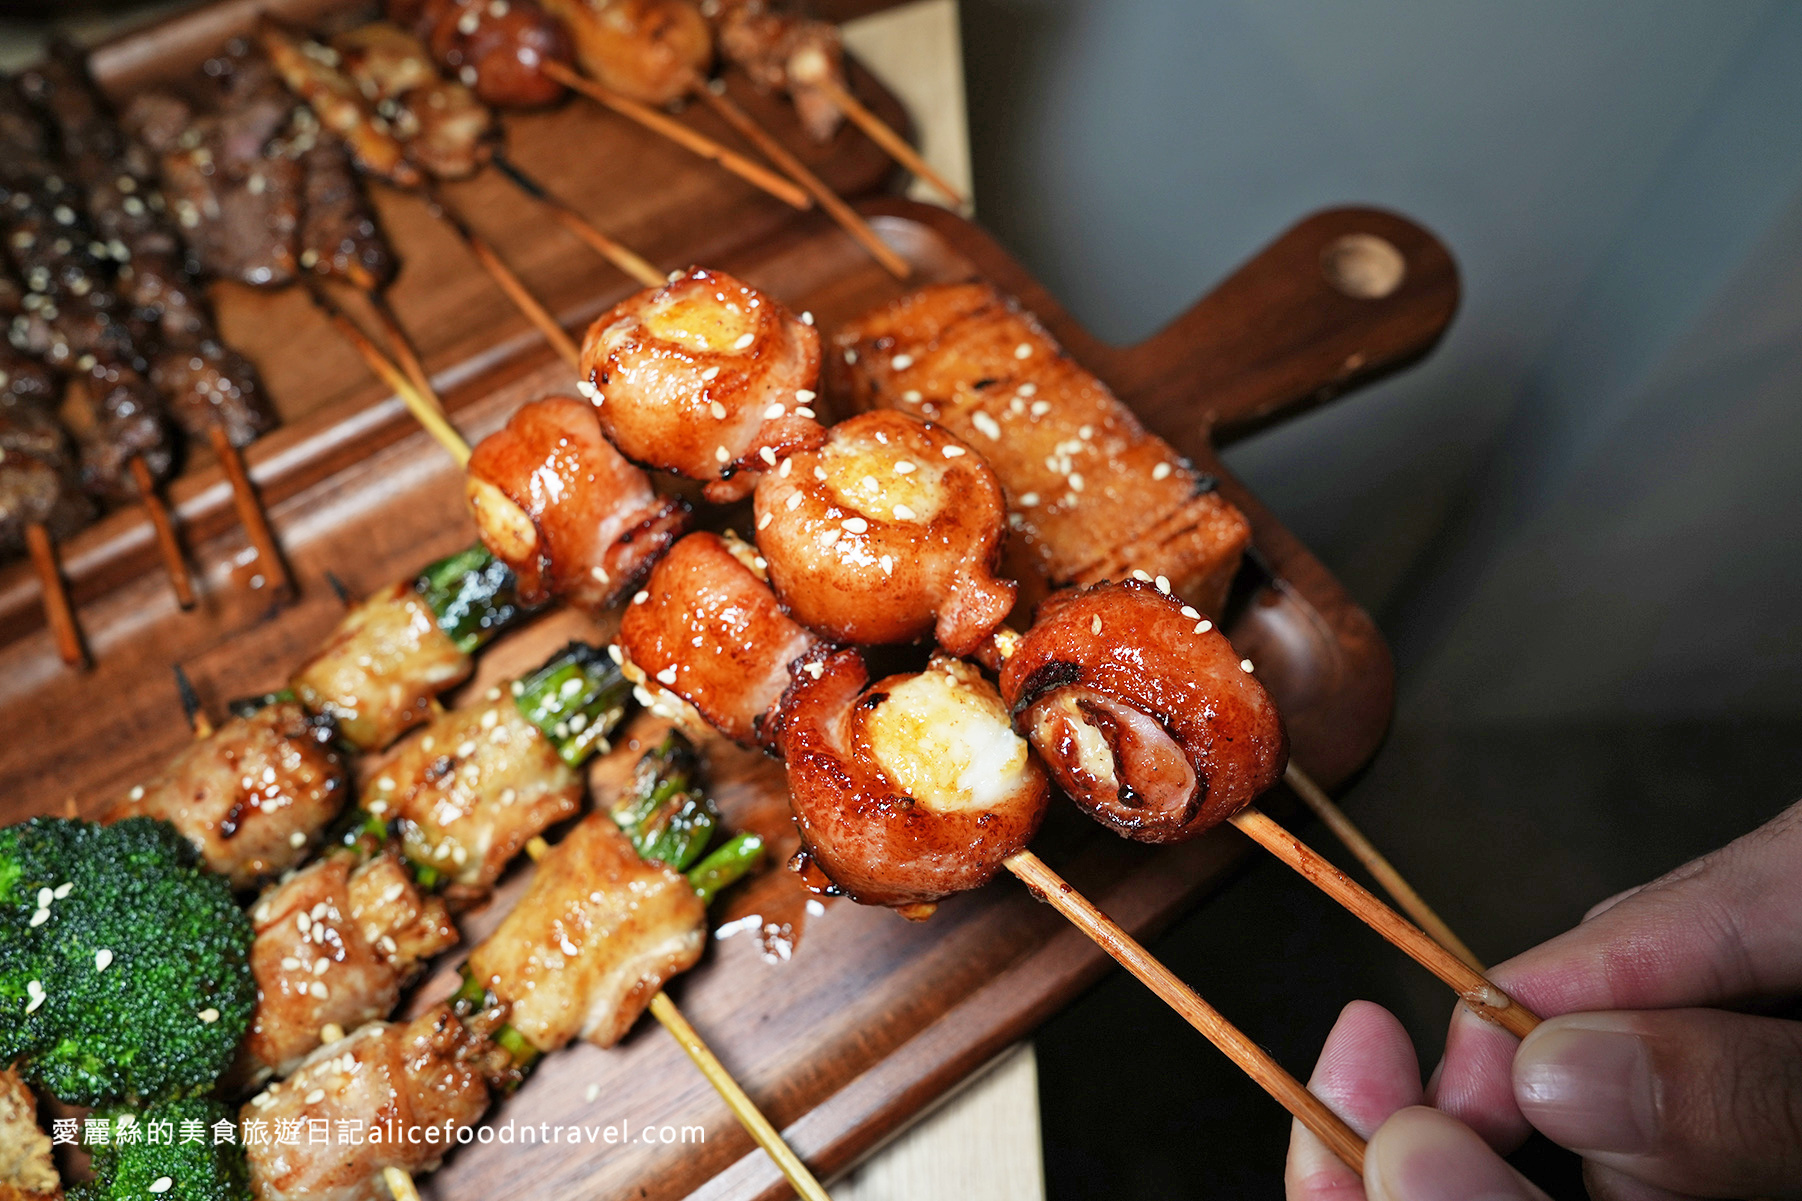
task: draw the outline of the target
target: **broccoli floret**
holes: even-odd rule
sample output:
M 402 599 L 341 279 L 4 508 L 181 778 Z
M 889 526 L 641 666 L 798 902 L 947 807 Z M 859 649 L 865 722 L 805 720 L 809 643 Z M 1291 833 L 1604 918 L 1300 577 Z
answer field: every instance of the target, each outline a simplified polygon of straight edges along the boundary
M 89 1143 L 94 1179 L 69 1190 L 70 1201 L 249 1201 L 248 1166 L 227 1108 L 215 1100 L 190 1097 L 138 1111 L 111 1109 L 95 1114 L 111 1122 L 106 1144 Z M 230 1141 L 216 1141 L 215 1125 L 223 1120 L 230 1124 Z
M 84 1105 L 162 1100 L 206 1091 L 230 1065 L 256 1004 L 248 956 L 254 933 L 225 880 L 201 866 L 196 851 L 165 822 L 138 817 L 107 826 L 72 820 L 38 818 L 0 831 L 0 1063 L 15 1061 L 29 1082 L 67 1102 Z

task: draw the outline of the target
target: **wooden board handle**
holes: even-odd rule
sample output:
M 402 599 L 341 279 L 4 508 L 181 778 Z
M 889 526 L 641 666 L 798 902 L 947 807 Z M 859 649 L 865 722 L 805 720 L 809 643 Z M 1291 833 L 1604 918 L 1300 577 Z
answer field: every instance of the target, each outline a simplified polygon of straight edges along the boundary
M 1460 288 L 1456 265 L 1446 247 L 1428 230 L 1395 214 L 1369 208 L 1338 208 L 1312 214 L 1278 237 L 1160 332 L 1140 344 L 1115 351 L 1123 391 L 1133 394 L 1136 409 L 1156 427 L 1201 421 L 1217 447 L 1299 413 L 1415 362 L 1436 345 L 1457 310 Z

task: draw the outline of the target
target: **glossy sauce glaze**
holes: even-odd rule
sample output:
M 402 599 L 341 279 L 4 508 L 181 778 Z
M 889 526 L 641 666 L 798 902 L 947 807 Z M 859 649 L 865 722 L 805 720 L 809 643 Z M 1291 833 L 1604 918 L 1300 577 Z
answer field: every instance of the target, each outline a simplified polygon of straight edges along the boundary
M 994 576 L 1005 530 L 1005 505 L 999 482 L 981 458 L 948 432 L 898 413 L 875 411 L 832 426 L 820 448 L 796 452 L 760 480 L 755 496 L 757 543 L 767 561 L 772 586 L 790 614 L 830 641 L 866 644 L 909 642 L 931 635 L 953 655 L 968 654 L 1000 624 L 1014 604 L 1015 585 Z
M 786 454 L 818 444 L 825 437 L 812 408 L 818 383 L 820 347 L 817 331 L 770 297 L 723 273 L 695 267 L 663 287 L 637 293 L 597 319 L 588 329 L 581 355 L 582 391 L 596 406 L 605 435 L 632 461 L 705 482 L 708 499 L 722 504 L 748 495 L 760 474 Z
M 1288 740 L 1277 707 L 1244 660 L 1206 616 L 1151 584 L 1127 580 L 1060 594 L 1046 602 L 1002 669 L 1001 690 L 1010 710 L 1063 789 L 1095 818 L 1127 838 L 1156 843 L 1187 840 L 1231 817 L 1279 779 L 1287 761 Z

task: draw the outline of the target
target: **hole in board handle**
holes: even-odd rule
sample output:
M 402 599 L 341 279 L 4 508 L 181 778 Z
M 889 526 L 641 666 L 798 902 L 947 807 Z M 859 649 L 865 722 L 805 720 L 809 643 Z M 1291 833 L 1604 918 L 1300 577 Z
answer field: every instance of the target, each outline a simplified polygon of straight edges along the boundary
M 1375 300 L 1387 297 L 1398 289 L 1406 276 L 1405 256 L 1390 242 L 1372 234 L 1355 233 L 1342 236 L 1328 245 L 1322 252 L 1321 269 L 1326 281 L 1339 292 L 1354 299 Z

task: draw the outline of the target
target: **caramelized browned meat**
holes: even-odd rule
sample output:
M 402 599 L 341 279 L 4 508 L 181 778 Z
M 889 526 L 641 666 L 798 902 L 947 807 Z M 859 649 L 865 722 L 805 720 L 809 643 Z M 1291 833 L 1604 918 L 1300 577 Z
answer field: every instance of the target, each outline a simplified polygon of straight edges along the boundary
M 1038 323 L 986 283 L 927 287 L 861 318 L 835 336 L 832 360 L 857 408 L 893 408 L 943 424 L 989 460 L 1006 491 L 1023 567 L 1054 587 L 1124 577 L 1136 569 L 1169 579 L 1175 593 L 1216 617 L 1250 534 L 1244 516 L 1212 490 L 1213 484 L 1160 439 L 1148 433 L 1102 382 L 1069 359 Z
M 392 23 L 377 20 L 336 36 L 331 45 L 342 57 L 342 68 L 402 142 L 409 160 L 434 179 L 456 179 L 471 175 L 488 161 L 496 128 L 493 115 L 467 85 L 442 78 L 427 47 L 409 32 Z
M 400 820 L 405 853 L 411 861 L 432 868 L 450 882 L 469 890 L 489 888 L 530 839 L 581 809 L 582 779 L 558 755 L 545 735 L 521 715 L 511 696 L 501 692 L 478 704 L 443 714 L 401 749 L 370 786 L 367 807 L 381 817 Z
M 44 525 L 54 540 L 64 538 L 90 521 L 95 513 L 91 504 L 79 487 L 65 431 L 41 406 L 0 399 L 0 555 L 15 553 L 24 547 L 26 527 L 35 524 Z
M 286 86 L 312 109 L 323 128 L 344 141 L 360 167 L 402 187 L 416 187 L 424 180 L 416 166 L 408 159 L 401 141 L 357 85 L 343 70 L 339 52 L 265 20 L 258 28 L 257 41 Z
M 250 957 L 259 1000 L 235 1076 L 246 1084 L 289 1073 L 322 1042 L 322 1028 L 329 1023 L 348 1030 L 387 1016 L 398 1002 L 401 988 L 426 958 L 455 944 L 459 936 L 440 898 L 422 896 L 396 855 L 387 852 L 359 866 L 348 856 L 335 856 L 316 862 L 265 894 L 250 911 L 256 934 Z
M 835 26 L 790 12 L 776 12 L 760 0 L 724 5 L 716 21 L 720 55 L 742 68 L 761 89 L 789 92 L 804 130 L 816 141 L 828 142 L 843 121 L 843 113 L 818 83 L 823 78 L 845 88 L 842 42 Z
M 64 412 L 80 447 L 80 475 L 84 486 L 91 494 L 117 503 L 134 499 L 139 491 L 128 466 L 133 458 L 142 458 L 154 478 L 163 479 L 173 470 L 175 451 L 161 398 L 152 384 L 133 368 L 103 361 L 73 378 Z
M 481 1066 L 491 1051 L 487 1043 L 470 1034 L 447 1007 L 439 1006 L 408 1023 L 371 1022 L 338 1042 L 316 1049 L 293 1075 L 253 1097 L 239 1112 L 243 1124 L 261 1123 L 265 1138 L 246 1137 L 252 1192 L 261 1201 L 388 1201 L 382 1170 L 391 1166 L 419 1175 L 436 1168 L 459 1130 L 477 1124 L 490 1101 Z M 279 1141 L 273 1137 L 282 1123 L 320 1121 L 335 1136 L 330 1141 Z M 338 1140 L 339 1122 L 356 1123 L 361 1137 Z M 436 1127 L 436 1140 L 427 1142 L 426 1129 Z M 378 1127 L 384 1131 L 380 1139 L 369 1136 Z
M 869 644 L 915 641 L 930 633 L 951 654 L 969 654 L 1005 619 L 1014 602 L 1015 586 L 993 575 L 1001 551 L 1006 510 L 1001 488 L 987 465 L 947 431 L 895 412 L 874 412 L 834 425 L 819 449 L 796 452 L 760 480 L 755 496 L 757 543 L 768 563 L 771 583 L 789 613 L 830 641 Z
M 48 1201 L 61 1195 L 61 1183 L 52 1154 L 52 1143 L 38 1123 L 36 1098 L 17 1073 L 9 1068 L 0 1067 L 0 1198 L 4 1201 Z
M 185 746 L 159 776 L 133 789 L 105 815 L 109 822 L 142 815 L 168 821 L 199 850 L 207 865 L 244 889 L 302 862 L 348 797 L 344 765 L 332 745 L 331 725 L 312 717 L 297 703 L 281 700 L 220 725 L 211 735 Z
M 390 585 L 347 612 L 323 647 L 291 678 L 290 687 L 308 709 L 333 716 L 341 735 L 359 750 L 380 749 L 429 717 L 435 696 L 469 676 L 473 662 L 439 626 L 435 615 L 410 582 Z
M 1287 737 L 1275 704 L 1225 637 L 1194 608 L 1148 584 L 1132 581 L 1094 586 L 1048 599 L 1002 670 L 1001 689 L 1014 715 L 1065 791 L 1102 823 L 1131 839 L 1153 843 L 1187 840 L 1233 815 L 1281 777 L 1287 758 Z
M 768 586 L 758 574 L 747 547 L 738 552 L 718 535 L 702 532 L 684 537 L 655 567 L 645 587 L 622 614 L 619 638 L 628 676 L 641 684 L 652 707 L 660 693 L 670 694 L 697 712 L 700 718 L 743 746 L 767 745 L 774 732 L 771 717 L 789 681 L 790 664 L 818 644 L 818 638 L 786 616 Z
M 553 397 L 521 407 L 504 428 L 480 442 L 468 462 L 467 497 L 485 546 L 516 573 L 521 600 L 532 605 L 558 597 L 587 609 L 605 608 L 638 584 L 652 563 L 688 526 L 689 513 L 679 500 L 657 497 L 645 473 L 625 460 L 602 435 L 595 409 L 583 401 Z
M 642 858 L 609 816 L 597 813 L 582 820 L 537 866 L 528 892 L 495 932 L 472 952 L 468 964 L 469 975 L 511 1006 L 508 1021 L 540 1051 L 551 1052 L 579 1037 L 604 1047 L 617 1042 L 668 980 L 697 962 L 705 942 L 705 907 L 684 875 Z
M 608 87 L 631 98 L 655 105 L 669 104 L 688 94 L 697 78 L 705 76 L 712 63 L 712 31 L 690 0 L 542 0 L 544 8 L 564 22 L 574 43 L 576 58 L 584 71 Z
M 819 342 L 817 332 L 773 299 L 726 274 L 696 267 L 662 288 L 642 290 L 592 323 L 582 349 L 581 370 L 607 436 L 629 459 L 708 483 L 707 498 L 723 503 L 749 494 L 759 474 L 787 453 L 817 445 L 823 436 L 811 407 L 818 384 Z
M 320 135 L 301 153 L 298 160 L 304 176 L 303 219 L 299 236 L 301 266 L 324 276 L 345 279 L 360 290 L 367 291 L 385 286 L 397 272 L 397 259 L 386 241 L 358 181 L 347 148 L 336 138 Z
M 780 743 L 787 765 L 792 807 L 807 857 L 844 893 L 863 903 L 895 906 L 911 917 L 926 917 L 938 899 L 986 883 L 1007 856 L 1026 846 L 1042 822 L 1049 791 L 1044 774 L 1011 726 L 999 695 L 976 668 L 960 660 L 936 654 L 925 672 L 891 676 L 871 686 L 859 652 L 818 652 L 800 665 L 782 707 Z
M 208 275 L 261 287 L 284 285 L 296 277 L 301 206 L 302 169 L 295 161 L 279 156 L 259 157 L 237 171 L 225 164 L 223 120 L 203 116 L 192 127 L 193 137 L 181 140 L 160 158 L 163 189 L 198 268 Z
M 388 10 L 390 19 L 407 27 L 426 43 L 439 64 L 488 104 L 503 107 L 540 107 L 562 98 L 564 86 L 543 73 L 542 64 L 550 61 L 574 67 L 574 48 L 565 23 L 546 12 L 536 0 L 514 0 L 498 5 L 489 0 L 391 0 Z
M 275 425 L 275 416 L 265 398 L 254 370 L 243 356 L 217 339 L 206 339 L 166 343 L 152 365 L 151 382 L 165 399 L 168 413 L 191 438 L 204 441 L 212 427 L 220 426 L 234 446 L 244 447 Z

